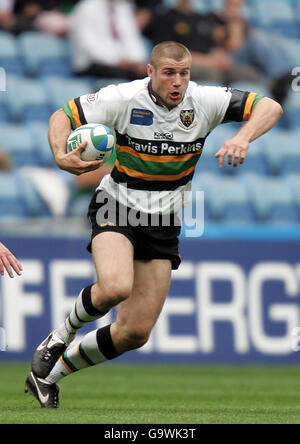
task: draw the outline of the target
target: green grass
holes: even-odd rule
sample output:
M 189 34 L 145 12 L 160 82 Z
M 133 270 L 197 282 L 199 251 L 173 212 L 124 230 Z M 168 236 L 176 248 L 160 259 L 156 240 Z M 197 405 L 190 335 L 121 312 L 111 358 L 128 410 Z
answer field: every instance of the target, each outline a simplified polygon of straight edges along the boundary
M 85 424 L 89 423 L 108 424 L 278 424 L 300 424 L 300 369 L 296 367 L 234 367 L 131 365 L 112 365 L 106 364 L 74 374 L 61 381 L 61 408 L 57 410 L 41 409 L 34 397 L 24 394 L 24 380 L 29 370 L 29 365 L 19 364 L 6 364 L 0 363 L 0 424 L 11 424 L 24 423 L 47 424 L 61 423 L 68 424 Z

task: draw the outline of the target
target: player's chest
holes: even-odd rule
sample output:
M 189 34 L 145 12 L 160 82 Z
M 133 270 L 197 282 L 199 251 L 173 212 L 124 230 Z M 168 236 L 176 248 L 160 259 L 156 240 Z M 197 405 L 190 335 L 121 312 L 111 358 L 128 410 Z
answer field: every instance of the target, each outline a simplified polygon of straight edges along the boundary
M 118 128 L 118 132 L 133 137 L 150 141 L 159 141 L 163 140 L 181 142 L 190 142 L 202 137 L 206 137 L 209 132 L 209 125 L 206 117 L 201 110 L 196 108 L 192 102 L 186 102 L 170 111 L 158 106 L 144 105 L 140 103 L 136 103 L 129 107 L 123 118 L 119 123 Z

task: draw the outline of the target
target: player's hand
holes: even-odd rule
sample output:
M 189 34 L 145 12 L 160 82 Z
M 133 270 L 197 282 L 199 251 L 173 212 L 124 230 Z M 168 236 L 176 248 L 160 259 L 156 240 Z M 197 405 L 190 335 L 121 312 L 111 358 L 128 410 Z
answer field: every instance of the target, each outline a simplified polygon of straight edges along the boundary
M 20 276 L 22 271 L 22 265 L 9 250 L 1 243 L 0 244 L 0 273 L 3 277 L 5 270 L 12 279 L 14 276 L 13 270 L 16 274 Z
M 233 138 L 225 142 L 221 149 L 215 154 L 215 158 L 219 159 L 219 164 L 220 168 L 224 167 L 225 158 L 227 154 L 228 164 L 236 167 L 240 164 L 244 164 L 249 145 L 249 141 L 237 137 L 233 137 Z
M 83 142 L 78 148 L 69 153 L 63 155 L 55 159 L 58 167 L 63 170 L 70 172 L 71 174 L 78 175 L 98 169 L 103 163 L 103 160 L 99 161 L 83 161 L 81 158 L 81 154 L 84 150 L 87 145 L 87 142 Z

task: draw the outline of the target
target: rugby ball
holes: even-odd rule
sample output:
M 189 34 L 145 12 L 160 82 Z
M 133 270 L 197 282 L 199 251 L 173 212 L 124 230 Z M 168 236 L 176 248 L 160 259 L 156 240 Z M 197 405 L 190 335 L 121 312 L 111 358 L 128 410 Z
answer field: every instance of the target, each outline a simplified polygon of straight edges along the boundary
M 83 142 L 87 142 L 87 146 L 81 154 L 81 160 L 86 161 L 103 160 L 104 162 L 108 161 L 112 154 L 115 143 L 115 136 L 112 130 L 108 127 L 102 124 L 92 123 L 81 126 L 72 131 L 67 141 L 67 152 L 70 152 L 78 148 Z

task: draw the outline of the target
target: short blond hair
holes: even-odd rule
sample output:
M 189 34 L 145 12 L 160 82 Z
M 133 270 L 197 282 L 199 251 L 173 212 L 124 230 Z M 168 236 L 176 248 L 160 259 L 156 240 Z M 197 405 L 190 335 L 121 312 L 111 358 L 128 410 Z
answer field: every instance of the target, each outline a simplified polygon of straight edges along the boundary
M 179 62 L 185 59 L 189 59 L 192 63 L 192 57 L 191 53 L 187 47 L 177 42 L 173 41 L 167 41 L 160 43 L 153 48 L 150 64 L 155 68 L 158 67 L 161 60 L 167 58 L 172 59 Z

